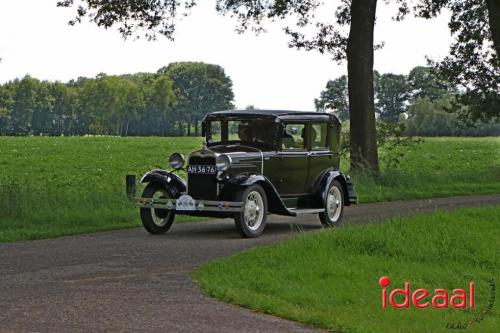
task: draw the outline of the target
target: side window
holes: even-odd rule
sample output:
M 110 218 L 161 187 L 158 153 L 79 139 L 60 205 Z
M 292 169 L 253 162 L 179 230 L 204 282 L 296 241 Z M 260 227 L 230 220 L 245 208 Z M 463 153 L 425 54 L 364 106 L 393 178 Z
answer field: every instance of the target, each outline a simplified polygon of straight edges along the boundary
M 209 123 L 210 129 L 210 140 L 208 140 L 209 145 L 210 144 L 216 142 L 220 142 L 223 140 L 221 131 L 223 125 L 221 121 L 212 121 Z
M 327 139 L 328 128 L 327 123 L 313 123 L 312 125 L 311 136 L 311 146 L 313 150 L 316 149 L 327 149 L 328 146 Z
M 306 139 L 305 141 L 306 133 L 306 127 L 305 123 L 291 123 L 285 125 L 285 130 L 283 134 L 282 141 L 282 149 L 287 150 L 303 150 L 306 146 Z

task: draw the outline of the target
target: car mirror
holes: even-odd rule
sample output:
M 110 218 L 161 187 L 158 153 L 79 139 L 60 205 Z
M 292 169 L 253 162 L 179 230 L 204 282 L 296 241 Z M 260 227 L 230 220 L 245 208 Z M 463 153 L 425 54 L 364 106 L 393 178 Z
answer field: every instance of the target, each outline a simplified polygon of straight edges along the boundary
M 289 129 L 289 134 L 294 135 L 298 134 L 298 129 L 294 127 L 293 127 Z

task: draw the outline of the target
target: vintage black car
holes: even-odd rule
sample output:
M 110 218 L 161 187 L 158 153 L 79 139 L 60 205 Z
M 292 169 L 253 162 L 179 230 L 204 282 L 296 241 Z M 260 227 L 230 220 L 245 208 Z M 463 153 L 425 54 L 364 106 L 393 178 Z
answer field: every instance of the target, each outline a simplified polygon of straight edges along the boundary
M 292 111 L 258 110 L 254 111 L 223 111 L 206 114 L 202 124 L 202 134 L 206 139 L 206 144 L 200 149 L 190 153 L 187 160 L 187 183 L 173 172 L 184 168 L 185 158 L 181 153 L 175 153 L 170 156 L 169 162 L 174 171 L 154 170 L 144 175 L 141 182 L 147 183 L 140 201 L 140 213 L 143 225 L 152 234 L 164 233 L 172 226 L 175 214 L 181 214 L 234 219 L 237 230 L 243 237 L 257 237 L 264 231 L 268 213 L 293 216 L 303 213 L 318 214 L 323 226 L 334 226 L 342 219 L 344 206 L 357 202 L 354 185 L 349 178 L 339 171 L 339 156 L 341 123 L 335 115 L 324 113 Z

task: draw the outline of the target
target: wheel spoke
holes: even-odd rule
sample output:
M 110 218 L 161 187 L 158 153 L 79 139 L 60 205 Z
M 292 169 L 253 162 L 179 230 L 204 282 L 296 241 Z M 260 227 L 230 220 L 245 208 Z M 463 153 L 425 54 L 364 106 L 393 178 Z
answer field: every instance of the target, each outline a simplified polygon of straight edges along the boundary
M 151 214 L 153 222 L 153 223 L 159 227 L 166 225 L 170 217 L 171 212 L 170 210 L 160 209 L 151 208 Z M 159 190 L 153 194 L 152 198 L 155 199 L 166 199 L 171 197 L 167 194 L 165 190 Z
M 335 186 L 333 186 L 329 189 L 326 202 L 326 208 L 328 217 L 331 222 L 337 222 L 340 217 L 342 209 L 342 195 L 339 188 Z
M 262 223 L 263 219 L 263 208 L 264 206 L 262 196 L 257 191 L 253 191 L 248 194 L 245 201 L 244 210 L 244 220 L 249 229 L 254 230 L 258 229 Z

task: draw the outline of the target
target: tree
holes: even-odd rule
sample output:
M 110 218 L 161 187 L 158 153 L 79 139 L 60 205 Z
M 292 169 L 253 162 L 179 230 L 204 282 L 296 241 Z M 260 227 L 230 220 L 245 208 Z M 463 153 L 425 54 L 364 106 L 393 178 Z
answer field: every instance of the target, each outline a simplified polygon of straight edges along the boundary
M 380 74 L 378 71 L 374 70 L 373 74 L 374 80 L 375 102 L 376 112 L 382 120 L 392 122 L 399 122 L 401 114 L 406 112 L 409 106 L 416 100 L 425 98 L 433 102 L 440 99 L 448 98 L 455 93 L 456 89 L 449 84 L 440 79 L 436 74 L 433 68 L 429 67 L 418 66 L 412 69 L 408 75 L 399 75 L 391 73 Z M 333 110 L 341 115 L 341 119 L 347 119 L 348 111 L 347 84 L 347 77 L 344 75 L 333 80 L 329 80 L 324 90 L 320 93 L 320 97 L 315 100 L 316 109 L 322 111 Z M 457 112 L 458 105 L 451 105 L 450 101 L 449 111 Z
M 379 114 L 381 119 L 393 122 L 397 121 L 401 113 L 405 112 L 407 103 L 410 96 L 410 88 L 405 75 L 387 74 L 380 74 L 376 71 L 373 72 L 374 82 L 374 89 L 376 102 L 375 107 L 375 111 Z M 324 111 L 329 109 L 334 111 L 339 115 L 342 120 L 347 120 L 349 116 L 348 93 L 347 84 L 348 78 L 344 75 L 336 79 L 328 81 L 325 89 L 320 94 L 320 98 L 315 100 L 316 109 Z
M 14 84 L 11 82 L 0 86 L 0 134 L 4 135 L 7 134 L 12 134 L 11 119 L 11 115 L 15 101 L 14 97 L 16 93 Z
M 434 101 L 440 98 L 445 94 L 447 94 L 449 89 L 451 89 L 450 85 L 446 82 L 439 78 L 439 77 L 431 67 L 418 66 L 413 68 L 408 75 L 408 83 L 411 90 L 411 98 L 421 98 L 426 97 L 433 101 Z
M 351 169 L 366 167 L 373 171 L 379 170 L 377 149 L 374 104 L 373 70 L 374 54 L 374 31 L 377 0 L 352 0 L 350 9 L 351 19 L 349 36 L 347 44 L 348 84 L 350 112 L 350 133 Z
M 54 117 L 53 110 L 54 98 L 51 94 L 50 89 L 50 83 L 46 81 L 38 82 L 35 93 L 35 107 L 33 111 L 32 120 L 32 134 L 38 135 L 43 134 L 50 134 L 54 123 Z
M 54 121 L 51 133 L 53 135 L 69 135 L 76 133 L 73 131 L 77 129 L 76 123 L 78 122 L 79 106 L 78 93 L 76 89 L 60 82 L 56 82 L 50 85 L 51 94 L 54 98 L 53 109 Z
M 199 123 L 204 115 L 208 112 L 231 109 L 234 107 L 232 103 L 234 96 L 232 89 L 232 81 L 225 73 L 223 68 L 217 65 L 207 64 L 200 62 L 177 62 L 160 69 L 158 73 L 167 75 L 173 82 L 174 89 L 178 98 L 178 102 L 176 108 L 180 117 L 188 122 L 188 135 L 191 135 L 191 125 L 194 125 L 195 134 L 197 137 L 199 130 Z
M 348 88 L 347 87 L 347 75 L 342 75 L 342 76 L 333 80 L 329 80 L 326 85 L 325 90 L 322 91 L 319 98 L 314 100 L 316 110 L 321 111 L 333 110 L 337 114 L 341 120 L 347 120 L 349 117 Z
M 454 95 L 443 95 L 443 97 L 433 101 L 426 97 L 415 99 L 409 107 L 408 112 L 408 117 L 405 121 L 408 135 L 431 136 L 500 136 L 500 124 L 490 124 L 479 122 L 470 127 L 464 127 L 459 120 L 456 113 L 450 113 L 449 109 L 454 107 Z
M 437 15 L 444 9 L 448 9 L 451 13 L 451 19 L 449 25 L 451 31 L 456 37 L 455 43 L 451 46 L 449 56 L 439 63 L 431 62 L 441 77 L 458 88 L 457 103 L 469 106 L 467 108 L 463 108 L 459 115 L 462 120 L 471 123 L 481 120 L 485 121 L 492 120 L 500 120 L 500 0 L 420 0 L 416 8 L 416 15 L 425 18 L 431 18 Z
M 14 103 L 12 107 L 11 117 L 12 125 L 12 134 L 17 135 L 27 135 L 32 134 L 33 114 L 37 106 L 37 93 L 39 82 L 38 80 L 34 79 L 27 75 L 21 80 L 16 80 L 12 83 L 15 85 L 15 90 Z
M 152 83 L 151 89 L 148 94 L 147 101 L 148 111 L 146 114 L 145 124 L 147 128 L 159 130 L 161 132 L 153 134 L 165 136 L 163 135 L 175 133 L 175 117 L 173 117 L 173 107 L 177 99 L 173 86 L 173 82 L 167 75 L 160 75 Z
M 130 123 L 134 121 L 143 110 L 145 106 L 143 93 L 139 86 L 134 82 L 126 78 L 118 76 L 108 76 L 104 74 L 99 74 L 95 80 L 85 80 L 82 85 L 81 90 L 81 95 L 82 107 L 87 113 L 86 117 L 90 120 L 90 130 L 92 133 L 117 135 L 126 136 L 129 132 Z
M 491 32 L 491 36 L 496 50 L 497 58 L 500 58 L 500 0 L 487 0 L 487 6 L 489 14 L 489 23 Z
M 377 99 L 376 106 L 376 112 L 379 113 L 381 119 L 393 123 L 398 122 L 400 115 L 406 111 L 406 105 L 410 96 L 410 88 L 405 75 L 400 75 L 389 73 L 380 75 L 375 84 L 376 98 Z
M 232 102 L 233 96 L 231 80 L 220 66 L 201 63 L 177 63 L 164 67 L 159 73 L 141 73 L 112 76 L 102 73 L 93 78 L 78 78 L 67 83 L 39 81 L 28 76 L 0 85 L 0 134 L 15 135 L 76 135 L 95 134 L 125 136 L 130 135 L 159 135 L 164 136 L 185 135 L 187 121 L 194 121 L 194 130 L 198 131 L 198 122 L 206 112 L 233 108 Z M 177 79 L 175 86 L 169 75 Z M 177 98 L 176 89 L 182 99 Z
M 407 133 L 411 135 L 437 136 L 441 135 L 451 135 L 454 127 L 452 123 L 456 116 L 445 111 L 452 105 L 449 98 L 440 99 L 433 101 L 428 97 L 416 98 L 409 107 L 408 114 L 408 118 L 406 121 L 407 129 Z

